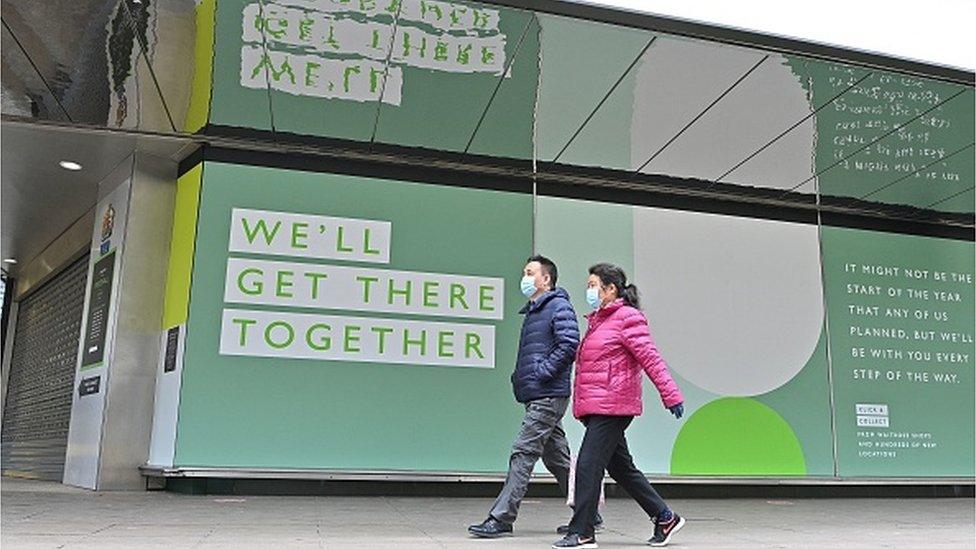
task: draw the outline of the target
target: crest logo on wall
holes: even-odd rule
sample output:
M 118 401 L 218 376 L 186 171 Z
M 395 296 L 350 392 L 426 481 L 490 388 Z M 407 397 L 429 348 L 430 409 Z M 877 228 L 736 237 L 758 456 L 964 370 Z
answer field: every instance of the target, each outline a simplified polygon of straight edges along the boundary
M 114 229 L 115 215 L 115 211 L 113 205 L 109 204 L 108 208 L 106 209 L 102 219 L 101 232 L 100 254 L 105 255 L 109 250 L 111 246 L 111 238 Z

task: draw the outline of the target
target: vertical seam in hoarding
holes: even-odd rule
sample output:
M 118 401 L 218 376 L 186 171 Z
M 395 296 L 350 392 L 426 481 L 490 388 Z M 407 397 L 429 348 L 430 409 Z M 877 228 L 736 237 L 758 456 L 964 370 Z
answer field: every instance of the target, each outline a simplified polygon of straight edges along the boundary
M 538 126 L 539 118 L 538 116 L 540 93 L 542 82 L 542 46 L 541 48 L 543 29 L 541 21 L 539 21 L 539 42 L 540 46 L 536 55 L 536 82 L 532 114 L 532 208 L 531 239 L 531 250 L 533 255 L 537 254 L 536 245 L 537 222 L 538 216 L 538 185 L 537 181 L 538 167 Z
M 370 139 L 370 146 L 374 143 L 378 129 L 382 106 L 384 96 L 389 73 L 389 69 L 392 58 L 392 54 L 395 46 L 396 36 L 398 30 L 399 20 L 403 3 L 401 1 L 397 6 L 397 10 L 394 16 L 391 31 L 390 44 L 385 61 L 383 77 L 379 96 L 377 102 L 375 117 Z
M 276 133 L 274 119 L 273 96 L 271 87 L 269 71 L 270 61 L 270 57 L 268 52 L 266 35 L 265 30 L 264 0 L 258 0 L 259 15 L 261 26 L 261 35 L 263 56 L 268 60 L 264 70 L 265 74 L 266 88 L 268 102 L 269 116 L 269 123 L 272 134 Z
M 539 49 L 535 57 L 536 68 L 535 95 L 532 99 L 532 256 L 538 252 L 535 246 L 536 235 L 539 216 L 539 182 L 538 178 L 539 172 L 539 91 L 542 87 L 542 21 L 537 19 L 539 24 Z
M 825 348 L 827 363 L 828 400 L 829 406 L 832 449 L 833 473 L 835 477 L 839 477 L 839 468 L 836 405 L 834 391 L 832 358 L 826 276 L 823 240 L 823 226 L 821 218 L 821 197 L 818 177 L 814 181 L 814 193 L 816 198 L 817 212 L 817 235 L 823 309 L 823 327 L 825 338 Z
M 829 305 L 828 301 L 823 240 L 823 229 L 821 191 L 819 177 L 813 177 L 817 222 L 816 226 L 817 232 L 818 257 L 823 313 L 822 329 L 824 333 L 825 356 L 827 363 L 828 403 L 830 421 L 832 468 L 834 478 L 839 477 L 839 467 L 836 407 L 834 391 L 833 369 L 829 317 Z M 816 173 L 818 133 L 814 131 L 814 145 L 811 153 L 810 162 L 812 172 Z M 805 76 L 809 79 L 807 87 L 808 99 L 812 102 L 813 85 L 812 77 L 809 73 Z M 816 123 L 816 111 L 814 111 L 814 122 Z

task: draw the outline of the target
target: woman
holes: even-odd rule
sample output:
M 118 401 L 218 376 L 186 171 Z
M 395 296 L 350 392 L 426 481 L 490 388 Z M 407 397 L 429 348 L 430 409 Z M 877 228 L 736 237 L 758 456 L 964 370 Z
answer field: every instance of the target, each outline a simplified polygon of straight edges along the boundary
M 640 310 L 637 288 L 628 282 L 622 268 L 602 262 L 589 269 L 587 301 L 596 310 L 588 315 L 588 329 L 577 352 L 573 408 L 574 416 L 585 424 L 586 430 L 576 463 L 574 514 L 566 536 L 553 544 L 554 548 L 595 548 L 594 521 L 604 469 L 638 503 L 655 523 L 654 536 L 647 541 L 653 546 L 665 546 L 685 523 L 684 519 L 672 512 L 635 465 L 628 449 L 624 433 L 634 418 L 642 413 L 641 370 L 648 375 L 660 393 L 664 406 L 678 419 L 683 413 L 683 398 L 652 340 L 646 318 Z

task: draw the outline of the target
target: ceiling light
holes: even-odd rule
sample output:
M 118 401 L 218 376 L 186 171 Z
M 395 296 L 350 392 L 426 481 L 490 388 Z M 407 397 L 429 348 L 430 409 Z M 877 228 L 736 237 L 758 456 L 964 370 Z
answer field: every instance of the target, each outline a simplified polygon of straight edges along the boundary
M 3 259 L 3 262 L 9 264 L 16 264 L 17 262 L 17 260 L 13 258 L 7 258 Z
M 82 169 L 82 166 L 78 163 L 71 161 L 62 160 L 58 163 L 62 168 L 73 171 L 77 171 Z

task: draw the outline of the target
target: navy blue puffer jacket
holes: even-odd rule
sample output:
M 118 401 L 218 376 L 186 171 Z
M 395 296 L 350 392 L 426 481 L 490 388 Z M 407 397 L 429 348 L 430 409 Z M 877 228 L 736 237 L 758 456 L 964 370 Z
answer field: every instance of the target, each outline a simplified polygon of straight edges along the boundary
M 516 367 L 511 379 L 516 399 L 520 403 L 547 397 L 569 397 L 571 393 L 571 371 L 579 341 L 579 331 L 576 315 L 566 290 L 557 288 L 528 303 L 520 312 L 525 315 L 522 326 Z

